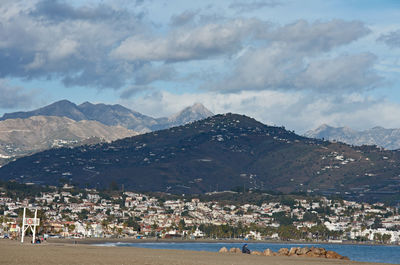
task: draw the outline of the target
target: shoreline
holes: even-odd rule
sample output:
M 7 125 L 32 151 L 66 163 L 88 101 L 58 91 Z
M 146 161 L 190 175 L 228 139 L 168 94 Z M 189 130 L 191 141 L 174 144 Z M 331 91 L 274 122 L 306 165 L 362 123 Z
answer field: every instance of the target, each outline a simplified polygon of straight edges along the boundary
M 358 264 L 369 265 L 382 265 L 388 263 L 375 263 L 328 259 L 303 257 L 285 257 L 277 256 L 271 257 L 229 253 L 222 253 L 201 251 L 179 250 L 152 249 L 129 247 L 115 247 L 97 246 L 86 244 L 78 244 L 45 242 L 42 244 L 21 243 L 17 241 L 7 240 L 0 240 L 0 264 L 8 264 L 10 265 L 23 264 L 127 264 L 168 265 L 197 265 L 204 264 L 227 265 L 246 265 L 250 264 L 259 265 L 318 265 L 322 264 L 327 265 L 354 265 Z
M 124 237 L 120 238 L 76 238 L 78 239 L 70 238 L 53 238 L 47 239 L 47 242 L 52 243 L 57 243 L 74 244 L 75 242 L 78 244 L 95 244 L 114 243 L 118 242 L 127 243 L 236 243 L 267 244 L 297 244 L 318 245 L 322 244 L 333 245 L 352 245 L 375 246 L 400 246 L 400 245 L 390 244 L 381 244 L 368 242 L 364 243 L 358 242 L 329 242 L 321 241 L 317 242 L 313 241 L 293 241 L 271 240 L 255 240 L 233 239 L 224 239 L 220 240 L 206 239 L 161 239 L 149 238 L 139 239 L 133 238 Z

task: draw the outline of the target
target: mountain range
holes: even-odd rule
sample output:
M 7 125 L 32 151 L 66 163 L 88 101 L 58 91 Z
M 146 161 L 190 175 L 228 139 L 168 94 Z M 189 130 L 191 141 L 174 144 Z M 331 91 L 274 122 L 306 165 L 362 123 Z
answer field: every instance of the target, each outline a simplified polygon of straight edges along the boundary
M 322 139 L 333 141 L 338 141 L 353 145 L 376 145 L 382 147 L 386 149 L 393 150 L 400 149 L 400 129 L 386 129 L 382 127 L 374 127 L 374 128 L 362 131 L 357 131 L 347 127 L 334 127 L 324 124 L 314 130 L 311 130 L 305 133 L 306 137 Z
M 108 142 L 131 136 L 138 135 L 138 133 L 120 126 L 108 126 L 95 121 L 82 120 L 78 122 L 65 117 L 47 116 L 34 116 L 24 119 L 9 119 L 0 121 L 0 166 L 11 159 L 51 148 L 57 148 L 65 146 L 74 146 L 105 141 Z
M 66 117 L 76 121 L 87 120 L 97 121 L 105 125 L 112 126 L 121 126 L 131 130 L 141 133 L 168 128 L 212 116 L 213 114 L 201 104 L 197 103 L 169 117 L 155 118 L 147 116 L 117 104 L 113 105 L 101 104 L 94 104 L 87 102 L 77 105 L 67 100 L 62 100 L 49 105 L 32 111 L 8 113 L 4 114 L 0 119 L 1 120 L 21 118 L 22 119 L 40 115 L 41 116 L 51 116 Z
M 166 191 L 176 193 L 198 193 L 231 189 L 276 190 L 286 192 L 314 192 L 373 199 L 383 196 L 397 198 L 400 185 L 400 152 L 385 150 L 371 146 L 354 147 L 343 143 L 337 143 L 303 137 L 279 127 L 268 126 L 246 116 L 235 114 L 223 114 L 180 126 L 105 143 L 68 148 L 52 149 L 21 158 L 0 168 L 0 179 L 51 185 L 58 185 L 67 181 L 82 186 L 104 188 L 117 185 L 133 190 L 142 191 Z
M 93 104 L 88 102 L 78 105 L 66 100 L 62 100 L 41 108 L 32 111 L 24 112 L 6 113 L 0 119 L 0 166 L 16 158 L 52 148 L 69 147 L 85 144 L 93 144 L 105 141 L 112 141 L 150 131 L 167 128 L 180 125 L 214 115 L 201 104 L 197 103 L 167 118 L 153 118 L 131 110 L 120 105 Z

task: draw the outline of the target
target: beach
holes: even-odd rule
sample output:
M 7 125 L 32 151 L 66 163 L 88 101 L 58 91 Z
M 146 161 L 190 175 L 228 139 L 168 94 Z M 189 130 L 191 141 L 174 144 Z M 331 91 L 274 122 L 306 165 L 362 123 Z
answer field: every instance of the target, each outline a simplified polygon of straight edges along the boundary
M 132 264 L 155 265 L 198 265 L 205 264 L 228 265 L 247 265 L 252 264 L 256 265 L 260 264 L 269 265 L 315 265 L 324 264 L 328 265 L 361 264 L 384 264 L 382 263 L 368 263 L 340 260 L 335 260 L 315 258 L 293 257 L 270 257 L 240 254 L 207 252 L 201 251 L 173 250 L 162 250 L 127 247 L 113 247 L 97 246 L 85 244 L 55 243 L 46 243 L 33 245 L 29 243 L 22 244 L 18 241 L 8 240 L 0 240 L 0 264 L 74 264 Z

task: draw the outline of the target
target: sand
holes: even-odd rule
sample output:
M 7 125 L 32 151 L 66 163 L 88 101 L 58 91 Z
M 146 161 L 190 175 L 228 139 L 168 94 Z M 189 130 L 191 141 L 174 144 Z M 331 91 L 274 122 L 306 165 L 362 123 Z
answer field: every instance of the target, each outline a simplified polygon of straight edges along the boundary
M 20 242 L 11 240 L 0 240 L 0 264 L 6 264 L 10 265 L 17 264 L 116 264 L 164 265 L 208 265 L 212 264 L 221 265 L 280 265 L 315 265 L 319 264 L 328 265 L 342 265 L 347 264 L 351 265 L 362 264 L 380 264 L 378 263 L 367 263 L 339 260 L 332 260 L 315 258 L 293 257 L 269 257 L 239 254 L 189 251 L 179 250 L 163 250 L 145 249 L 129 247 L 109 247 L 80 244 L 46 243 L 34 245 L 29 243 L 21 244 Z

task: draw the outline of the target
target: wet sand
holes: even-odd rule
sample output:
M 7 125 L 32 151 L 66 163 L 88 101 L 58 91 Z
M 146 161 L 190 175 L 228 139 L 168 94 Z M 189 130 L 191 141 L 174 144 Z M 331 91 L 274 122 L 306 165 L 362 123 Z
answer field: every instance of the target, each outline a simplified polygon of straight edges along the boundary
M 82 244 L 46 243 L 35 245 L 28 243 L 21 244 L 20 242 L 11 240 L 0 240 L 0 264 L 64 264 L 129 264 L 152 265 L 203 265 L 207 264 L 226 265 L 296 265 L 333 265 L 380 264 L 378 263 L 366 263 L 350 261 L 313 258 L 293 257 L 270 257 L 250 255 L 238 254 L 190 251 L 182 250 L 163 250 L 145 249 L 129 247 L 107 247 Z

